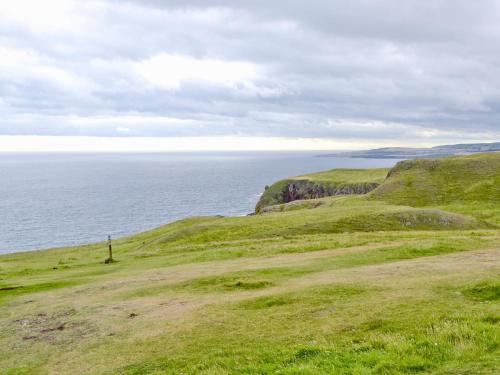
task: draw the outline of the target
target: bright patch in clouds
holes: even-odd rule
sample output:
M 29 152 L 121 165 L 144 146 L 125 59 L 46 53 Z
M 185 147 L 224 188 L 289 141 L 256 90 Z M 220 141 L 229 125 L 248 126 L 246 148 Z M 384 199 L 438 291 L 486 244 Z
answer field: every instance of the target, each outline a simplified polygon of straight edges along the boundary
M 81 14 L 83 6 L 76 1 L 70 0 L 45 0 L 41 1 L 33 0 L 17 0 L 13 1 L 7 0 L 2 0 L 0 6 L 0 21 L 8 25 L 16 25 L 24 27 L 35 32 L 49 33 L 64 32 L 74 32 L 83 31 L 85 20 Z M 98 2 L 93 1 L 95 6 Z
M 138 63 L 134 65 L 140 75 L 151 84 L 170 89 L 178 89 L 182 82 L 191 81 L 201 81 L 231 86 L 248 83 L 258 77 L 258 69 L 254 64 L 243 62 L 239 62 L 208 59 L 197 59 L 184 56 L 164 54 L 160 54 Z
M 57 66 L 53 64 L 49 61 L 45 61 L 39 54 L 32 50 L 21 49 L 5 48 L 0 45 L 0 79 L 15 81 L 17 83 L 29 83 L 34 80 L 44 82 L 49 86 L 58 86 L 63 89 L 67 89 L 71 90 L 87 88 L 88 84 L 82 77 L 78 77 L 70 71 Z

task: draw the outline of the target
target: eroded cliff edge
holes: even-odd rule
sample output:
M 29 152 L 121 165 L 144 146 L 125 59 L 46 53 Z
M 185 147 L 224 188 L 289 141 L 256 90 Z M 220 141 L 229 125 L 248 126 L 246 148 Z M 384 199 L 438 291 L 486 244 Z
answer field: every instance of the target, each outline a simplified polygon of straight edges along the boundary
M 321 198 L 330 196 L 360 194 L 365 194 L 377 188 L 384 180 L 388 173 L 388 169 L 338 169 L 330 171 L 292 178 L 279 181 L 266 188 L 256 206 L 255 212 L 259 213 L 264 207 L 291 202 L 297 200 Z

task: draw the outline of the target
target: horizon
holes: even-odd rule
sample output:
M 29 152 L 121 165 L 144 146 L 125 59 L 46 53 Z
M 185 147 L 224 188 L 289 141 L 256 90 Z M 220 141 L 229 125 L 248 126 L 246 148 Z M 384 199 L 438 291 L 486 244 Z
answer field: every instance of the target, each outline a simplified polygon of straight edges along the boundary
M 380 144 L 372 142 L 361 142 L 357 141 L 341 142 L 325 139 L 309 139 L 250 137 L 103 137 L 39 136 L 0 136 L 0 154 L 11 153 L 153 153 L 208 152 L 336 152 L 368 150 L 382 148 L 430 148 L 436 146 L 475 143 L 494 143 L 498 141 L 485 140 L 476 142 L 464 142 L 452 143 L 432 142 L 415 144 L 398 142 Z

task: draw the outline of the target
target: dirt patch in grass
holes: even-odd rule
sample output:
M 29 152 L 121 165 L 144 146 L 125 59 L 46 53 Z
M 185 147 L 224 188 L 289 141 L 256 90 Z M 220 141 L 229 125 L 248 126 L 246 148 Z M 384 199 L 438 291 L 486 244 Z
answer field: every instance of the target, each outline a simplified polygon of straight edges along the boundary
M 75 321 L 74 317 L 77 313 L 75 309 L 66 309 L 50 314 L 44 313 L 40 313 L 28 316 L 12 321 L 12 326 L 15 334 L 21 336 L 24 341 L 28 340 L 43 341 L 53 343 L 60 339 L 59 335 L 64 331 L 68 331 L 69 335 L 74 335 L 81 337 L 92 334 L 96 331 L 90 325 L 82 321 Z

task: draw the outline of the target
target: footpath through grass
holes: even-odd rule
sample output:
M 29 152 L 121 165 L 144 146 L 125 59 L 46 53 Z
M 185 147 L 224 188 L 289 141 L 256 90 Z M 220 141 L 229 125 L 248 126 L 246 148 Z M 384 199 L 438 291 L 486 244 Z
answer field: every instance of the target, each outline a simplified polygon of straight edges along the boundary
M 104 243 L 72 248 L 0 256 L 0 374 L 301 374 L 496 374 L 500 372 L 500 253 L 499 206 L 490 197 L 495 191 L 490 185 L 481 197 L 433 200 L 431 204 L 413 206 L 396 193 L 393 203 L 384 189 L 367 196 L 327 198 L 290 204 L 265 214 L 242 218 L 191 218 L 114 242 L 115 263 L 103 264 L 108 252 Z M 413 186 L 422 186 L 421 177 L 436 182 L 438 166 L 423 173 L 408 169 L 414 177 Z M 408 190 L 399 172 L 385 182 Z M 460 189 L 467 190 L 474 183 L 466 174 Z M 459 191 L 457 186 L 444 188 L 446 197 Z M 485 180 L 496 178 L 487 167 Z
M 2 291 L 0 319 L 0 368 L 7 374 L 81 373 L 170 374 L 305 373 L 458 373 L 494 373 L 498 370 L 499 300 L 500 233 L 496 230 L 442 231 L 437 237 L 434 231 L 393 232 L 353 235 L 352 240 L 344 234 L 310 235 L 241 243 L 217 243 L 178 254 L 178 247 L 157 249 L 150 257 L 143 257 L 148 245 L 138 241 L 133 248 L 128 241 L 115 246 L 118 263 L 107 265 L 102 263 L 105 247 L 90 248 L 70 259 L 64 257 L 65 251 L 52 251 L 51 259 L 8 276 L 3 270 L 3 283 L 20 288 Z M 10 264 L 22 267 L 24 255 L 10 255 Z M 220 256 L 227 251 L 234 256 Z

